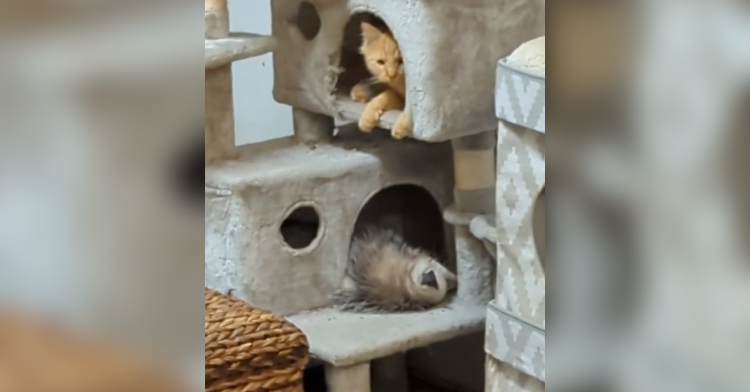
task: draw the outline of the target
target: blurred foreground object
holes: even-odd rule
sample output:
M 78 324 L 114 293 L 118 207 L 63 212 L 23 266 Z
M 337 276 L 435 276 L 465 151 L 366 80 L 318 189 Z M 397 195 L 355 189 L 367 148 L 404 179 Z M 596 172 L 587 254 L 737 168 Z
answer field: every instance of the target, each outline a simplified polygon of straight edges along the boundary
M 191 67 L 200 54 L 189 38 L 200 17 L 189 4 L 156 2 L 152 4 L 116 2 L 93 9 L 80 2 L 66 6 L 49 20 L 17 32 L 0 35 L 0 166 L 0 305 L 57 318 L 151 355 L 169 358 L 174 367 L 185 367 L 186 374 L 200 376 L 199 357 L 200 348 L 197 289 L 202 279 L 199 236 L 202 228 L 196 205 L 190 205 L 180 184 L 179 171 L 202 154 L 196 126 L 201 117 L 202 85 L 197 67 Z
M 553 54 L 554 72 L 554 88 L 550 90 L 551 97 L 557 104 L 556 115 L 559 121 L 565 118 L 582 116 L 589 117 L 596 111 L 591 108 L 604 105 L 617 97 L 628 84 L 633 42 L 632 26 L 637 15 L 634 11 L 633 2 L 621 1 L 567 1 L 554 3 L 549 13 L 552 17 L 552 21 L 548 26 L 549 36 L 553 37 L 556 49 Z
M 282 318 L 261 310 L 256 309 L 241 301 L 221 294 L 213 290 L 205 289 L 205 392 L 228 392 L 232 391 L 253 392 L 303 392 L 303 373 L 309 359 L 307 338 L 299 329 Z
M 180 387 L 170 379 L 164 369 L 159 369 L 143 358 L 75 336 L 56 326 L 15 314 L 3 313 L 0 317 L 0 391 L 7 392 L 147 392 L 184 392 L 188 390 Z
M 634 211 L 645 280 L 640 292 L 643 299 L 631 335 L 626 343 L 629 373 L 621 377 L 628 390 L 645 391 L 686 390 L 687 385 L 695 386 L 694 391 L 750 390 L 750 276 L 746 224 L 742 211 L 747 209 L 747 199 L 736 195 L 739 184 L 747 182 L 747 102 L 742 100 L 750 90 L 750 15 L 743 3 L 726 1 L 708 2 L 643 1 L 642 5 L 649 17 L 641 31 L 649 37 L 643 43 L 636 70 L 638 78 L 634 97 L 633 162 L 628 164 L 633 171 L 631 188 L 635 189 Z

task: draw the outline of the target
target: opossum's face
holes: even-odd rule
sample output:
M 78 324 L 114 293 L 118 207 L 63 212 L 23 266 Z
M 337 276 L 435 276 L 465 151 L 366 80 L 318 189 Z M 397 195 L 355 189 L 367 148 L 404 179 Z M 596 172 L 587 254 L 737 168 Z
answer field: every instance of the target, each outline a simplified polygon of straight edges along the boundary
M 444 300 L 448 292 L 456 288 L 457 284 L 457 276 L 433 258 L 424 257 L 415 261 L 415 263 L 411 271 L 412 286 L 410 291 L 414 300 L 425 302 L 432 304 L 438 304 Z

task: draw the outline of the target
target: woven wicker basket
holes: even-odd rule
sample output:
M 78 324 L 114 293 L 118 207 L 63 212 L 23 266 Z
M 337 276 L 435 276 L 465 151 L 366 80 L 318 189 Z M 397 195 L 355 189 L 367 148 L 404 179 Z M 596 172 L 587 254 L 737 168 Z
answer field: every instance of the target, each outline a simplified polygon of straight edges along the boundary
M 268 312 L 256 309 L 243 302 L 209 289 L 205 289 L 205 392 L 303 392 L 303 373 L 309 359 L 309 347 L 305 335 L 297 328 L 283 319 Z

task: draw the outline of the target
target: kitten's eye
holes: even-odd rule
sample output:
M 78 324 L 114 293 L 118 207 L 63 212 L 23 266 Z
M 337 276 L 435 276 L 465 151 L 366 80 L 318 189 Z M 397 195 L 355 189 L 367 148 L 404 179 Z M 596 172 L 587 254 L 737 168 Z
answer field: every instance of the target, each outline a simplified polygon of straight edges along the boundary
M 381 65 L 385 65 L 385 61 L 383 59 L 379 59 L 378 61 L 377 59 L 377 64 Z
M 401 65 L 403 64 L 403 60 L 402 58 L 398 58 L 397 61 L 398 64 Z

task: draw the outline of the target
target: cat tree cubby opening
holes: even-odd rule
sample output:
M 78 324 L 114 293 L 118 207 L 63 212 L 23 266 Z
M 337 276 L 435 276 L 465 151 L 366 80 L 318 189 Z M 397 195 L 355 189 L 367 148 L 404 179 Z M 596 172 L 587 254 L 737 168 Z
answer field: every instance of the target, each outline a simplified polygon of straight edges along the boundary
M 440 207 L 430 192 L 421 186 L 409 184 L 389 186 L 383 189 L 371 197 L 362 208 L 357 218 L 353 235 L 355 237 L 368 228 L 378 227 L 391 230 L 401 235 L 407 243 L 417 248 L 426 250 L 455 273 L 455 260 L 452 245 L 445 238 L 452 238 L 451 227 L 444 224 Z
M 367 12 L 356 12 L 351 15 L 344 28 L 338 67 L 340 71 L 336 83 L 334 93 L 338 115 L 336 119 L 336 124 L 341 126 L 357 122 L 364 110 L 366 104 L 354 101 L 350 96 L 351 88 L 360 82 L 372 77 L 366 66 L 364 59 L 360 51 L 362 40 L 361 22 L 365 22 L 385 30 L 390 30 L 386 22 L 375 14 Z M 383 114 L 379 126 L 380 128 L 390 130 L 401 110 L 393 110 Z M 383 90 L 383 86 L 376 83 L 372 86 L 374 95 Z

